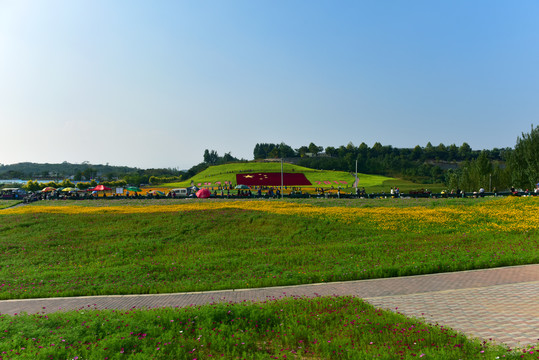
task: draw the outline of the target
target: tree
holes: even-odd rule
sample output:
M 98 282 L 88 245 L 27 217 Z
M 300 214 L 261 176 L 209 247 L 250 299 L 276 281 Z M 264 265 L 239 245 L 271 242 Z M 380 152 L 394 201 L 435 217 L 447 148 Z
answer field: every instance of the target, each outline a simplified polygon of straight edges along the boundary
M 277 146 L 279 150 L 280 156 L 282 158 L 294 157 L 296 156 L 296 152 L 288 145 L 283 142 Z
M 376 142 L 371 149 L 371 157 L 375 157 L 379 156 L 383 154 L 383 147 L 380 142 Z
M 229 153 L 225 153 L 223 157 L 223 162 L 227 163 L 228 162 L 237 161 L 238 159 L 232 156 L 231 153 L 232 152 L 227 152 Z
M 439 160 L 447 160 L 448 158 L 448 152 L 446 146 L 442 143 L 440 143 L 436 148 L 435 150 L 436 154 L 436 159 Z
M 305 146 L 301 146 L 300 148 L 296 150 L 298 154 L 300 157 L 304 157 L 305 156 L 308 151 L 309 153 L 309 148 Z
M 323 147 L 315 145 L 313 142 L 311 142 L 308 147 L 309 152 L 316 156 L 316 155 L 322 151 L 323 151 Z
M 522 133 L 522 138 L 518 137 L 517 140 L 514 151 L 509 158 L 509 163 L 513 171 L 513 184 L 516 186 L 527 189 L 535 187 L 535 185 L 539 179 L 539 127 L 534 128 L 532 124 L 531 133 Z
M 470 146 L 465 142 L 459 147 L 458 151 L 458 155 L 461 161 L 462 160 L 468 160 L 470 159 L 472 154 L 472 150 Z
M 203 157 L 204 158 L 204 162 L 210 165 L 213 165 L 217 163 L 219 159 L 219 157 L 216 151 L 214 150 L 209 151 L 208 149 L 205 149 Z
M 42 189 L 41 185 L 36 181 L 29 180 L 26 185 L 22 186 L 28 191 L 33 191 L 31 192 L 37 191 Z
M 89 180 L 93 178 L 97 175 L 97 171 L 93 168 L 91 167 L 87 167 L 86 169 L 82 171 L 82 176 L 87 180 Z
M 331 156 L 329 157 L 335 156 L 337 155 L 337 151 L 336 151 L 335 147 L 329 146 L 325 148 L 325 151 L 326 155 Z
M 279 154 L 279 149 L 276 147 L 274 148 L 269 152 L 268 157 L 271 158 L 279 158 L 280 152 Z
M 436 153 L 435 149 L 431 143 L 429 142 L 428 142 L 424 149 L 424 152 L 426 159 L 431 160 L 435 159 L 436 155 Z
M 485 187 L 488 178 L 492 173 L 492 166 L 489 160 L 485 151 L 481 151 L 480 155 L 479 156 L 475 161 L 475 165 L 477 169 L 480 178 L 481 186 Z
M 64 179 L 59 185 L 61 186 L 59 187 L 65 187 L 63 188 L 70 187 L 75 187 L 75 184 L 68 179 Z
M 414 160 L 419 160 L 422 158 L 423 154 L 423 148 L 418 145 L 416 145 L 413 150 L 411 156 L 413 161 Z
M 447 149 L 448 154 L 447 156 L 447 160 L 451 161 L 455 161 L 458 157 L 458 148 L 455 144 L 451 144 Z

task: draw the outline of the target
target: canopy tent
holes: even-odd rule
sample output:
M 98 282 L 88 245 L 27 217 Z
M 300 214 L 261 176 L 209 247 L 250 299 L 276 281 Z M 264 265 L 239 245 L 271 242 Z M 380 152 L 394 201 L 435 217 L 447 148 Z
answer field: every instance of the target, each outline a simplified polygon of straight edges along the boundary
M 107 191 L 112 190 L 112 189 L 103 185 L 97 185 L 95 188 L 91 189 L 88 190 L 90 191 Z
M 209 190 L 205 188 L 198 190 L 196 193 L 197 198 L 208 198 L 212 195 L 211 194 L 210 190 Z

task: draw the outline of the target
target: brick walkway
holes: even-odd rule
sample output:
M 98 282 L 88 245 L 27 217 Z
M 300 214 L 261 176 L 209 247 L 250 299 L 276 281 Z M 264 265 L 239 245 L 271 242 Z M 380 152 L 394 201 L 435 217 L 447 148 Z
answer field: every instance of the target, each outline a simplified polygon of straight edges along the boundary
M 103 296 L 0 301 L 0 314 L 51 312 L 84 308 L 88 307 L 102 309 L 152 308 L 169 306 L 180 307 L 218 302 L 260 301 L 288 296 L 309 296 L 350 295 L 363 298 L 373 305 L 402 313 L 409 316 L 422 317 L 430 323 L 438 323 L 483 339 L 489 339 L 506 344 L 511 347 L 523 347 L 527 345 L 539 343 L 539 264 L 491 269 L 394 278 L 269 288 L 152 295 Z

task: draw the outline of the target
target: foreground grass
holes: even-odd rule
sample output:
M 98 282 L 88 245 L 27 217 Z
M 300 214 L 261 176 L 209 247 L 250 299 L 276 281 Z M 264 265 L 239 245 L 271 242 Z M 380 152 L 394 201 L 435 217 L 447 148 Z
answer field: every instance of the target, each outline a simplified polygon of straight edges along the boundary
M 475 203 L 459 199 L 444 204 L 438 201 L 391 202 L 410 206 L 394 206 L 356 207 L 328 206 L 298 202 L 263 201 L 201 201 L 153 202 L 117 202 L 132 206 L 113 206 L 111 201 L 82 201 L 86 206 L 74 206 L 72 202 L 43 202 L 39 205 L 2 210 L 0 216 L 0 299 L 64 296 L 176 292 L 261 287 L 400 276 L 534 263 L 539 262 L 539 216 L 537 199 L 508 199 Z
M 120 359 L 124 358 L 157 359 L 206 359 L 213 358 L 236 359 L 413 359 L 417 358 L 434 359 L 527 359 L 538 358 L 533 348 L 517 351 L 475 340 L 438 325 L 433 326 L 387 311 L 377 309 L 359 299 L 350 297 L 272 300 L 264 303 L 216 304 L 179 309 L 128 310 L 124 311 L 83 309 L 64 313 L 7 316 L 0 314 L 0 329 L 1 333 L 0 358 L 43 359 Z

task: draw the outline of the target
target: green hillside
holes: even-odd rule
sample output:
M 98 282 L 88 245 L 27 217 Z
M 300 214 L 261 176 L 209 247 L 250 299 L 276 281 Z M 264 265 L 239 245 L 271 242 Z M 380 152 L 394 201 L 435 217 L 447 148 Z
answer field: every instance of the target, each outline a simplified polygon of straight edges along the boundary
M 212 166 L 196 175 L 187 181 L 166 184 L 162 185 L 170 188 L 191 186 L 191 182 L 198 186 L 215 187 L 226 182 L 236 185 L 236 174 L 241 173 L 264 172 L 281 172 L 281 162 L 246 162 L 244 163 L 234 163 Z M 291 173 L 303 173 L 312 184 L 312 187 L 336 188 L 340 186 L 346 191 L 351 190 L 354 182 L 354 177 L 351 173 L 340 171 L 317 170 L 286 163 L 283 166 L 283 171 Z M 405 191 L 418 189 L 426 187 L 435 191 L 439 191 L 443 188 L 443 184 L 416 184 L 409 181 L 378 175 L 362 174 L 358 174 L 360 179 L 359 183 L 359 187 L 364 187 L 369 192 L 375 192 L 388 191 L 392 187 L 400 187 L 401 191 Z

